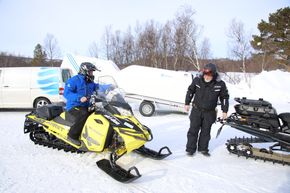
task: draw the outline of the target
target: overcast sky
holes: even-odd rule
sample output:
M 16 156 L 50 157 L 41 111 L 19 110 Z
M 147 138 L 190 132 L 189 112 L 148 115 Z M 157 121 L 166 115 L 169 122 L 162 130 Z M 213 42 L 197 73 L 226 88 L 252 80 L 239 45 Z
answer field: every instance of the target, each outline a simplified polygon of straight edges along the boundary
M 129 26 L 134 27 L 138 21 L 141 25 L 152 19 L 161 24 L 165 24 L 166 21 L 174 19 L 176 13 L 182 5 L 189 5 L 196 11 L 195 22 L 203 27 L 203 37 L 207 37 L 210 41 L 212 54 L 214 58 L 221 57 L 227 57 L 227 41 L 226 31 L 229 27 L 230 21 L 234 18 L 239 21 L 243 22 L 248 33 L 254 34 L 258 34 L 257 25 L 262 19 L 268 21 L 269 14 L 275 12 L 279 9 L 290 5 L 290 0 L 0 0 L 0 52 L 32 57 L 35 46 L 39 43 L 43 45 L 46 34 L 52 34 L 57 40 L 63 54 L 70 53 L 90 56 L 89 49 L 93 42 L 101 44 L 102 37 L 105 31 L 106 26 L 112 26 L 113 30 L 120 30 L 124 33 Z

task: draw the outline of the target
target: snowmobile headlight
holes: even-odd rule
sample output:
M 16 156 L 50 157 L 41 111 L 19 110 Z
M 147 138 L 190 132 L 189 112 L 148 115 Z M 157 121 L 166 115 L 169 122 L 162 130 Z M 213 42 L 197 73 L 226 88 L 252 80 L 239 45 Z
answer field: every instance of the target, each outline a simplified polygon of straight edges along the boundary
M 122 116 L 131 116 L 132 115 L 131 111 L 128 110 L 120 107 L 116 107 L 118 111 L 119 111 Z

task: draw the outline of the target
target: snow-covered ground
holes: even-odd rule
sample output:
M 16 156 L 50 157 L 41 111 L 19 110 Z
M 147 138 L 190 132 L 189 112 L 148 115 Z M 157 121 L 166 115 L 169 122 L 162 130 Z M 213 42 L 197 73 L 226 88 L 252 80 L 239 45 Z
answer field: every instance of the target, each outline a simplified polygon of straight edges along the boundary
M 225 146 L 226 140 L 235 136 L 242 136 L 246 134 L 225 126 L 219 138 L 215 138 L 220 123 L 214 124 L 212 128 L 212 137 L 210 144 L 211 157 L 205 157 L 200 154 L 190 157 L 185 155 L 186 134 L 189 126 L 188 115 L 168 112 L 158 112 L 154 117 L 142 117 L 136 109 L 135 114 L 140 121 L 151 128 L 154 135 L 154 141 L 147 143 L 148 147 L 156 149 L 166 145 L 170 148 L 173 154 L 164 160 L 158 161 L 145 158 L 133 153 L 124 156 L 117 163 L 123 167 L 128 168 L 135 165 L 143 176 L 130 184 L 123 184 L 115 181 L 98 168 L 95 163 L 102 158 L 108 157 L 108 153 L 94 154 L 96 153 L 74 154 L 35 145 L 30 140 L 28 135 L 24 135 L 23 130 L 24 117 L 29 111 L 0 111 L 0 193 L 90 193 L 109 192 L 136 193 L 140 192 L 173 193 L 187 192 L 194 193 L 290 193 L 290 167 L 259 160 L 246 159 L 228 153 Z M 234 111 L 234 97 L 263 98 L 272 103 L 278 113 L 290 112 L 290 91 L 289 87 L 290 77 L 289 73 L 278 71 L 260 73 L 251 79 L 251 90 L 246 84 L 232 85 L 228 84 L 231 97 L 230 105 L 230 112 Z

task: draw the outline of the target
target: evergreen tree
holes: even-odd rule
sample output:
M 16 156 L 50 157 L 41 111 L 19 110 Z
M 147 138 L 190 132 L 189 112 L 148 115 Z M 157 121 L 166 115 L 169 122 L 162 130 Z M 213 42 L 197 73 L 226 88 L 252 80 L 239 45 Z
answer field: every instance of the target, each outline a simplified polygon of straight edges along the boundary
M 276 12 L 269 15 L 269 21 L 267 22 L 263 20 L 258 24 L 258 28 L 260 32 L 260 35 L 254 35 L 251 44 L 255 50 L 257 50 L 260 55 L 263 56 L 263 63 L 265 63 L 265 58 L 270 56 L 274 56 L 279 63 L 284 65 L 286 68 L 290 69 L 290 7 L 280 9 Z
M 46 54 L 41 45 L 39 44 L 37 44 L 34 50 L 34 57 L 32 61 L 32 66 L 43 66 L 45 64 L 46 58 Z

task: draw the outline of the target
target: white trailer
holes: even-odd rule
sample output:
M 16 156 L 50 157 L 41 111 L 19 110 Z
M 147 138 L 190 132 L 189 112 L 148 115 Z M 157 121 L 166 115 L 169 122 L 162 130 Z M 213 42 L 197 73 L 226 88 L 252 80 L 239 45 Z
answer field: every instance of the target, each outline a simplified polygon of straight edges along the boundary
M 130 101 L 131 100 L 139 103 L 139 109 L 140 113 L 144 116 L 152 116 L 156 109 L 162 109 L 166 108 L 170 110 L 174 110 L 182 112 L 185 112 L 184 109 L 185 98 L 188 87 L 192 81 L 192 74 L 189 72 L 168 70 L 149 67 L 134 65 L 132 65 L 119 71 L 116 75 L 116 79 L 119 87 L 123 89 L 125 93 L 125 97 Z

